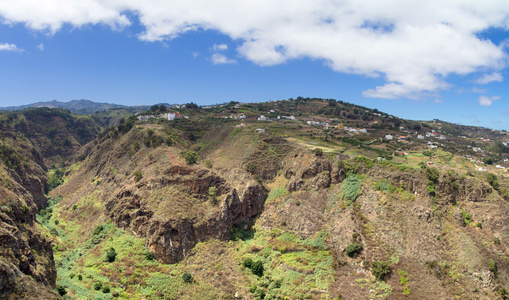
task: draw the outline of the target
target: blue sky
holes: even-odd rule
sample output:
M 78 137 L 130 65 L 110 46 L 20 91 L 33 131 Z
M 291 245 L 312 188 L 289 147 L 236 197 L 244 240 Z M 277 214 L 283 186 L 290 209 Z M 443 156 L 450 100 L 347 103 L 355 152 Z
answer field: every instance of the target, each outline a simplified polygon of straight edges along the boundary
M 460 1 L 456 2 L 406 1 L 406 6 L 395 0 L 358 1 L 262 0 L 229 1 L 223 0 L 154 1 L 114 0 L 18 0 L 14 2 L 0 1 L 0 106 L 27 104 L 39 101 L 84 99 L 129 105 L 191 102 L 209 104 L 229 101 L 256 102 L 303 96 L 337 99 L 381 110 L 400 117 L 419 120 L 440 119 L 457 123 L 509 130 L 509 89 L 506 83 L 509 52 L 509 6 L 502 1 Z

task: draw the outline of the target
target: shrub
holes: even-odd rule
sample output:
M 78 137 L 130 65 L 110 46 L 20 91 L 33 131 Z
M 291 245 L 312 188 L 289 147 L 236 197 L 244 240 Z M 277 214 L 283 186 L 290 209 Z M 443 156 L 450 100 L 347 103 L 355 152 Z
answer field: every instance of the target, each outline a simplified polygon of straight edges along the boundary
M 67 292 L 64 286 L 60 285 L 57 285 L 56 289 L 60 296 L 63 296 L 67 294 Z
M 249 268 L 250 270 L 251 266 L 252 268 L 253 262 L 251 258 L 245 258 L 242 263 L 242 267 L 243 265 L 245 268 Z
M 362 250 L 362 246 L 357 243 L 352 243 L 346 247 L 346 252 L 349 257 L 354 257 L 359 254 Z
M 426 168 L 426 174 L 429 180 L 432 181 L 435 185 L 438 181 L 439 177 L 439 172 L 437 168 L 428 168 L 430 167 Z
M 311 151 L 315 154 L 315 156 L 319 157 L 323 156 L 323 150 L 319 148 L 316 148 Z
M 464 225 L 469 225 L 471 222 L 472 215 L 462 210 L 461 209 L 462 217 Z
M 182 276 L 183 281 L 186 283 L 192 283 L 194 279 L 192 275 L 193 274 L 188 273 L 184 273 Z
M 105 293 L 109 293 L 110 291 L 110 287 L 106 285 L 102 287 L 102 292 Z
M 109 263 L 110 261 L 110 263 L 115 261 L 117 254 L 114 248 L 112 246 L 108 251 L 106 255 L 106 258 Z
M 104 227 L 103 225 L 99 225 L 94 229 L 93 234 L 94 235 L 98 235 L 103 231 Z
M 218 204 L 217 203 L 217 198 L 216 191 L 217 193 L 217 188 L 213 186 L 210 186 L 208 190 L 208 197 L 210 202 L 214 205 Z
M 80 273 L 78 276 L 78 280 L 80 281 L 84 278 L 83 277 Z
M 188 165 L 192 165 L 197 163 L 199 157 L 198 156 L 195 151 L 181 151 L 181 155 L 185 160 Z
M 387 261 L 373 261 L 372 266 L 372 274 L 379 280 L 383 280 L 387 277 L 386 276 L 390 274 L 391 270 L 390 269 L 389 262 Z
M 95 282 L 93 286 L 94 290 L 101 290 L 102 286 L 102 283 L 100 282 Z
M 498 272 L 498 268 L 496 263 L 493 259 L 489 259 L 488 262 L 488 266 L 490 271 L 493 272 L 495 279 L 497 276 Z
M 213 164 L 211 160 L 206 160 L 205 162 L 205 166 L 210 169 L 213 167 Z
M 491 173 L 488 173 L 486 177 L 488 182 L 494 189 L 498 190 L 500 188 L 500 184 L 499 184 L 497 176 Z
M 77 205 L 75 204 L 73 204 L 72 209 L 74 212 L 77 208 Z
M 355 201 L 360 193 L 361 189 L 361 180 L 357 175 L 353 174 L 351 174 L 343 181 L 342 186 L 342 194 L 345 199 L 349 201 Z
M 389 192 L 393 192 L 395 189 L 395 187 L 393 186 L 385 180 L 378 181 L 380 182 L 375 183 L 375 189 L 380 191 Z
M 258 276 L 259 277 L 263 276 L 264 268 L 263 269 L 263 264 L 261 260 L 258 260 L 252 264 L 251 269 L 251 270 L 253 274 Z
M 136 182 L 137 182 L 141 180 L 143 176 L 141 170 L 138 169 L 134 171 L 132 175 L 134 176 L 135 183 Z
M 155 257 L 153 253 L 149 251 L 148 250 L 145 254 L 145 258 L 150 261 L 156 260 L 155 259 Z

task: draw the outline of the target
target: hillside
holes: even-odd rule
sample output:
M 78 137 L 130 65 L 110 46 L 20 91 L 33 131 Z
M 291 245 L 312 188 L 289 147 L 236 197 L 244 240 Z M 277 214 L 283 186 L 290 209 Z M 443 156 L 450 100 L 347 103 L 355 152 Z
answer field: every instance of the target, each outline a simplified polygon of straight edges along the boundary
M 9 111 L 19 111 L 23 110 L 27 108 L 58 108 L 70 110 L 72 113 L 79 114 L 92 114 L 97 112 L 106 110 L 114 108 L 125 108 L 126 106 L 116 104 L 104 103 L 100 103 L 81 99 L 83 100 L 73 100 L 66 102 L 62 102 L 55 100 L 38 102 L 26 105 L 4 107 L 0 107 L 0 110 Z
M 29 200 L 38 194 L 41 204 L 32 208 L 39 216 L 16 222 L 30 224 L 53 244 L 52 255 L 48 252 L 44 257 L 54 259 L 55 278 L 48 283 L 40 282 L 34 272 L 28 274 L 43 286 L 58 287 L 66 299 L 286 299 L 502 299 L 507 297 L 509 273 L 509 210 L 507 133 L 483 128 L 460 126 L 437 120 L 427 122 L 403 120 L 378 111 L 340 101 L 302 98 L 266 103 L 242 104 L 233 102 L 220 106 L 201 108 L 190 105 L 169 110 L 176 115 L 174 120 L 159 118 L 167 109 L 154 107 L 137 117 L 131 116 L 104 130 L 86 145 L 71 129 L 47 138 L 51 141 L 67 137 L 77 146 L 61 154 L 73 159 L 64 164 L 63 184 L 49 191 L 49 204 L 41 190 L 24 192 Z M 33 155 L 19 152 L 34 169 L 33 176 L 46 180 L 44 162 L 55 161 L 54 151 L 34 146 Z M 5 178 L 15 178 L 13 171 L 4 160 Z M 27 143 L 42 139 L 34 133 L 26 137 Z M 11 129 L 23 117 L 5 121 Z M 12 290 L 0 290 L 5 295 L 16 295 Z M 51 124 L 63 116 L 52 116 Z

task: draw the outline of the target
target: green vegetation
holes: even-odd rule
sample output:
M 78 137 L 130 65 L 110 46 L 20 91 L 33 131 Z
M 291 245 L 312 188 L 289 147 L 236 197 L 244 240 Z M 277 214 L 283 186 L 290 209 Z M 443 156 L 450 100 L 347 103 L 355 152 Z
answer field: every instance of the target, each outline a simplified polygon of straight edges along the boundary
M 375 189 L 380 191 L 389 192 L 389 193 L 394 191 L 395 189 L 395 187 L 389 183 L 384 179 L 385 180 L 381 180 L 375 183 Z
M 359 244 L 354 242 L 354 243 L 351 244 L 347 246 L 345 250 L 348 256 L 350 257 L 354 257 L 358 255 L 362 250 L 362 246 Z
M 371 264 L 372 269 L 371 271 L 373 275 L 374 276 L 379 280 L 383 281 L 391 272 L 390 266 L 388 261 L 373 261 Z
M 193 276 L 189 273 L 184 273 L 182 277 L 183 281 L 186 283 L 192 283 L 194 280 Z
M 111 263 L 115 261 L 117 254 L 114 248 L 112 247 L 111 247 L 106 254 L 106 261 Z
M 133 174 L 132 174 L 135 181 L 136 182 L 137 182 L 141 180 L 143 176 L 141 170 L 138 169 L 134 171 Z
M 181 155 L 185 160 L 188 165 L 192 165 L 197 163 L 199 158 L 199 157 L 196 152 L 192 151 L 181 151 Z
M 356 200 L 360 193 L 361 189 L 361 181 L 360 177 L 354 174 L 351 174 L 343 181 L 342 186 L 342 195 L 345 200 L 349 203 L 353 202 Z
M 64 168 L 59 168 L 55 165 L 50 168 L 50 169 L 47 173 L 47 179 L 48 179 L 46 183 L 47 190 L 50 191 L 62 184 L 64 183 L 64 178 L 63 180 L 64 172 Z

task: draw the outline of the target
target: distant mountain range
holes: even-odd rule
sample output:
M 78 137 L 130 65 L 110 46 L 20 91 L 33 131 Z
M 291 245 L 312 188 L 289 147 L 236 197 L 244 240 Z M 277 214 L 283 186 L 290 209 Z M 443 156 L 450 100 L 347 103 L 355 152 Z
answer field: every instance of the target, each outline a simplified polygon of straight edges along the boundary
M 107 110 L 113 108 L 128 108 L 128 106 L 121 105 L 108 103 L 101 103 L 95 102 L 88 100 L 74 100 L 67 102 L 62 102 L 53 100 L 51 101 L 45 101 L 24 105 L 18 106 L 0 107 L 0 110 L 13 111 L 23 110 L 24 109 L 34 107 L 41 107 L 60 108 L 69 109 L 72 113 L 81 114 L 92 114 L 98 111 Z

